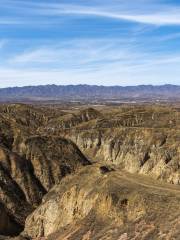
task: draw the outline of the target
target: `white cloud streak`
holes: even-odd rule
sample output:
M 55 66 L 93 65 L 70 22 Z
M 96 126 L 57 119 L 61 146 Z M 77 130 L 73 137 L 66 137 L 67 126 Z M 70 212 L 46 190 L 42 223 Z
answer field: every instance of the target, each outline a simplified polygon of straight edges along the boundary
M 85 83 L 111 85 L 120 85 L 151 84 L 170 83 L 179 84 L 180 68 L 180 51 L 170 47 L 166 50 L 164 44 L 164 50 L 162 50 L 163 41 L 170 41 L 180 37 L 179 33 L 173 31 L 168 34 L 153 35 L 149 40 L 149 35 L 145 36 L 143 34 L 147 28 L 153 28 L 161 26 L 169 26 L 180 25 L 180 7 L 171 5 L 164 5 L 160 8 L 161 4 L 156 1 L 135 1 L 142 4 L 137 5 L 131 1 L 97 1 L 93 1 L 85 6 L 83 1 L 73 1 L 80 4 L 61 4 L 37 2 L 25 1 L 7 0 L 7 4 L 9 9 L 14 10 L 14 19 L 7 16 L 4 20 L 0 17 L 0 24 L 8 25 L 19 24 L 23 25 L 30 24 L 34 26 L 40 26 L 44 24 L 51 24 L 55 21 L 58 22 L 65 18 L 71 19 L 75 17 L 80 21 L 87 17 L 113 19 L 119 21 L 128 21 L 139 24 L 135 25 L 135 34 L 127 32 L 126 37 L 119 36 L 120 39 L 107 38 L 105 39 L 81 39 L 81 35 L 77 40 L 64 41 L 60 39 L 53 40 L 53 43 L 45 45 L 36 43 L 32 43 L 19 46 L 12 41 L 10 49 L 7 54 L 1 56 L 2 60 L 0 64 L 0 86 L 32 85 L 52 83 L 61 84 L 72 84 Z M 0 42 L 0 48 L 3 52 L 5 43 L 2 39 Z M 79 24 L 82 22 L 75 22 Z
M 166 25 L 180 25 L 180 8 L 178 9 L 176 8 L 169 11 L 169 9 L 166 10 L 161 12 L 157 12 L 140 14 L 133 12 L 132 10 L 126 13 L 124 13 L 120 11 L 119 12 L 115 10 L 114 11 L 110 10 L 111 11 L 96 8 L 92 9 L 80 7 L 73 6 L 69 6 L 67 5 L 62 8 L 60 7 L 55 10 L 56 9 L 47 10 L 47 13 L 57 15 L 75 15 L 90 16 L 107 18 L 124 21 L 134 22 L 143 24 L 147 24 L 159 26 Z M 45 10 L 44 13 L 46 12 Z
M 107 39 L 96 39 L 74 40 L 54 46 L 46 46 L 34 49 L 30 51 L 23 52 L 22 54 L 17 54 L 9 60 L 8 59 L 9 64 L 19 66 L 36 66 L 40 67 L 46 65 L 52 68 L 56 67 L 68 69 L 82 69 L 83 71 L 90 68 L 90 69 L 94 70 L 110 63 L 120 62 L 123 63 L 137 61 L 137 57 L 142 58 L 143 54 L 139 54 L 134 50 L 132 48 L 131 44 L 132 40 L 126 39 L 127 38 L 119 40 Z
M 135 67 L 137 66 L 130 67 L 122 65 L 117 64 L 107 67 L 103 69 L 99 69 L 96 71 L 90 71 L 89 73 L 81 71 L 74 71 L 71 69 L 67 71 L 63 70 L 61 71 L 57 69 L 52 70 L 34 69 L 13 69 L 9 68 L 5 69 L 0 69 L 0 83 L 1 87 L 10 86 L 36 85 L 43 84 L 73 84 L 82 84 L 87 83 L 87 84 L 110 85 L 121 85 L 125 86 L 127 85 L 150 84 L 162 84 L 166 83 L 179 84 L 180 69 L 178 68 L 179 64 L 178 65 L 173 63 L 169 65 L 165 64 L 149 66 L 143 66 Z M 172 78 L 173 73 L 176 72 L 176 75 Z
M 156 52 L 152 53 L 143 51 L 138 51 L 131 46 L 126 39 L 112 43 L 112 39 L 106 40 L 99 40 L 71 41 L 55 46 L 46 46 L 34 49 L 15 56 L 9 60 L 9 65 L 7 64 L 5 68 L 0 67 L 0 83 L 8 85 L 23 85 L 24 81 L 28 85 L 53 83 L 60 84 L 73 84 L 84 83 L 112 85 L 113 84 L 126 85 L 143 84 L 159 84 L 168 82 L 171 83 L 178 84 L 180 72 L 179 66 L 180 64 L 180 53 L 166 53 Z
M 58 16 L 62 17 L 64 16 L 71 17 L 75 16 L 82 17 L 95 17 L 112 19 L 122 21 L 126 21 L 138 23 L 142 24 L 146 24 L 159 26 L 168 25 L 180 25 L 180 5 L 168 4 L 166 5 L 161 3 L 161 1 L 146 1 L 138 0 L 134 2 L 128 0 L 126 1 L 114 1 L 116 0 L 108 1 L 92 1 L 88 5 L 81 1 L 74 1 L 74 4 L 68 4 L 63 1 L 62 3 L 49 3 L 40 1 L 34 2 L 28 1 L 7 1 L 6 6 L 10 7 L 15 10 L 15 13 L 18 13 L 21 17 L 21 12 L 25 13 L 29 16 L 33 16 L 37 18 L 36 21 L 38 22 L 38 18 L 43 16 L 48 17 Z M 4 20 L 0 20 L 0 24 L 12 24 L 17 22 L 10 20 Z M 50 23 L 51 22 L 52 18 L 49 18 Z

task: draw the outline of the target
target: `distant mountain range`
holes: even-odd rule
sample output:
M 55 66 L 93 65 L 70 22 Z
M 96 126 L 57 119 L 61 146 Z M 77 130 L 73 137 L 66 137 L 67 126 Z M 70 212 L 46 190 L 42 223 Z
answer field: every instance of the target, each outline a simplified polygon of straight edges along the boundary
M 51 85 L 29 86 L 23 87 L 1 88 L 0 91 L 0 101 L 23 100 L 23 99 L 36 100 L 62 100 L 66 101 L 83 100 L 81 99 L 88 100 L 92 100 L 96 101 L 103 100 L 148 100 L 176 100 L 176 99 L 180 100 L 180 86 L 176 85 L 171 85 L 167 84 L 167 85 L 156 86 L 150 85 L 129 86 L 125 87 L 119 86 L 107 86 L 85 85 L 66 85 L 68 86 L 60 85 Z

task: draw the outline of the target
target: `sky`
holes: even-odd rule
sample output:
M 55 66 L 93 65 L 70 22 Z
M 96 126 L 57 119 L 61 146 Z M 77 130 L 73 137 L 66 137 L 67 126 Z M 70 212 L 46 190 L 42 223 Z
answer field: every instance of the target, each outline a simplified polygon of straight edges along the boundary
M 33 85 L 58 84 L 58 85 L 79 84 L 104 85 L 119 85 L 123 86 L 145 84 L 161 85 L 164 84 L 175 84 L 180 85 L 180 0 L 81 0 L 0 0 L 0 88 L 7 87 Z

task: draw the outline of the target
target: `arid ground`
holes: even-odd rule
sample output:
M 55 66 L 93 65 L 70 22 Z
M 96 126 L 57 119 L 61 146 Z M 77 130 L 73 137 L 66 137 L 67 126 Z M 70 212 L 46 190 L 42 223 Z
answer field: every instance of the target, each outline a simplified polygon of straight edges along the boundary
M 47 104 L 37 103 L 32 105 L 18 104 L 0 104 L 0 239 L 5 240 L 87 240 L 180 240 L 180 104 L 175 102 L 167 103 L 125 104 L 119 103 L 94 104 L 77 102 L 72 103 L 45 103 Z

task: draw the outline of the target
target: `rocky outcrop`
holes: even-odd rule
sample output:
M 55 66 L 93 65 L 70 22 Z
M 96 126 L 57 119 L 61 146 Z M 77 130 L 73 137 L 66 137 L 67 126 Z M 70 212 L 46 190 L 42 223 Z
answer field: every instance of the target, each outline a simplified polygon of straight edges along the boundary
M 21 156 L 30 161 L 33 167 L 35 175 L 41 183 L 44 189 L 47 191 L 55 184 L 59 183 L 62 178 L 68 174 L 75 172 L 80 166 L 91 164 L 84 156 L 74 143 L 69 140 L 62 138 L 58 137 L 46 136 L 36 136 L 27 139 L 23 142 L 16 146 L 16 151 L 18 151 Z
M 12 239 L 23 230 L 25 221 L 26 225 L 24 232 L 15 240 L 45 238 L 49 240 L 88 240 L 109 239 L 113 240 L 132 239 L 144 240 L 148 239 L 157 240 L 178 239 L 179 233 L 179 211 L 180 195 L 179 191 L 180 175 L 180 153 L 179 140 L 180 113 L 179 108 L 156 106 L 146 106 L 98 107 L 98 110 L 90 108 L 77 109 L 63 106 L 63 110 L 56 106 L 36 107 L 19 104 L 17 105 L 0 105 L 0 239 Z M 173 183 L 174 185 L 163 184 L 163 182 Z M 161 180 L 161 183 L 152 179 Z M 11 236 L 3 237 L 1 234 Z
M 36 238 L 45 237 L 49 240 L 54 240 L 77 239 L 81 240 L 88 239 L 110 239 L 114 240 L 121 239 L 157 239 L 176 239 L 179 233 L 179 215 L 176 214 L 180 211 L 179 205 L 180 201 L 180 191 L 176 188 L 172 190 L 168 184 L 165 189 L 157 184 L 154 188 L 147 179 L 143 181 L 144 185 L 142 184 L 142 179 L 137 180 L 133 175 L 125 175 L 118 171 L 110 171 L 105 174 L 100 170 L 101 166 L 97 165 L 83 168 L 76 176 L 69 176 L 62 180 L 60 184 L 56 186 L 44 197 L 41 205 L 27 218 L 25 228 L 23 235 L 32 238 Z M 165 234 L 167 238 L 162 238 Z
M 139 128 L 123 128 L 119 129 L 113 129 L 81 131 L 73 132 L 67 136 L 72 139 L 87 156 L 92 159 L 105 162 L 109 164 L 115 165 L 130 172 L 143 174 L 151 176 L 157 179 L 160 179 L 173 184 L 180 184 L 180 173 L 179 169 L 180 159 L 180 154 L 179 141 L 180 131 L 175 129 L 163 129 L 153 128 L 149 129 L 147 128 L 143 129 Z
M 1 118 L 5 119 L 8 122 L 12 124 L 15 123 L 20 126 L 35 128 L 38 127 L 43 124 L 47 123 L 47 122 L 49 118 L 49 113 L 50 115 L 51 111 L 44 111 L 44 109 L 42 108 L 34 107 L 30 105 L 20 104 L 11 104 L 9 105 L 1 105 L 0 108 L 0 112 Z
M 93 120 L 97 119 L 101 116 L 100 112 L 92 108 L 88 108 L 86 109 L 81 110 L 77 113 L 69 113 L 65 114 L 59 118 L 60 117 L 50 119 L 46 127 L 46 129 L 51 131 L 52 132 L 56 132 L 57 129 L 69 129 L 71 128 L 87 122 L 91 120 Z
M 34 135 L 38 126 L 44 121 L 45 117 L 40 117 L 40 113 L 36 114 L 36 110 L 23 106 L 3 106 L 0 110 L 0 213 L 0 234 L 9 235 L 17 235 L 23 230 L 26 217 L 41 203 L 42 198 L 53 185 L 59 183 L 66 175 L 74 172 L 84 165 L 90 164 L 89 162 L 79 150 L 74 143 L 61 137 Z M 21 115 L 19 116 L 16 111 Z
M 1 153 L 0 170 L 0 194 L 1 212 L 5 212 L 4 213 L 0 215 L 0 222 L 3 224 L 0 224 L 1 228 L 0 230 L 1 234 L 11 234 L 16 233 L 16 234 L 22 231 L 26 217 L 33 211 L 33 207 L 26 199 L 25 194 L 21 188 L 18 184 L 13 178 L 13 177 L 4 164 L 9 159 L 4 159 Z M 9 230 L 8 232 L 6 229 L 7 226 Z M 29 186 L 27 184 L 27 191 Z M 6 214 L 6 217 L 4 217 L 4 214 Z M 18 158 L 15 159 L 18 160 Z
M 5 174 L 1 181 L 4 181 L 5 175 L 7 179 L 8 177 L 7 184 L 11 181 L 14 186 L 13 191 L 21 193 L 20 198 L 26 199 L 27 202 L 31 205 L 35 207 L 36 206 L 41 202 L 42 197 L 46 192 L 41 183 L 36 176 L 34 172 L 34 169 L 30 161 L 14 152 L 12 152 L 4 147 L 0 146 L 0 170 L 1 174 Z
M 7 209 L 15 224 L 18 225 L 17 232 L 18 233 L 20 228 L 22 231 L 26 217 L 31 213 L 33 209 L 39 205 L 43 196 L 54 184 L 58 184 L 61 180 L 64 177 L 68 174 L 73 173 L 78 169 L 84 165 L 88 165 L 89 161 L 85 158 L 77 147 L 71 141 L 56 137 L 41 137 L 39 136 L 30 138 L 16 147 L 17 152 L 12 152 L 8 149 L 0 145 L 0 190 L 1 188 L 0 200 Z M 3 220 L 5 225 L 9 226 L 9 223 Z M 6 233 L 1 227 L 2 232 Z

